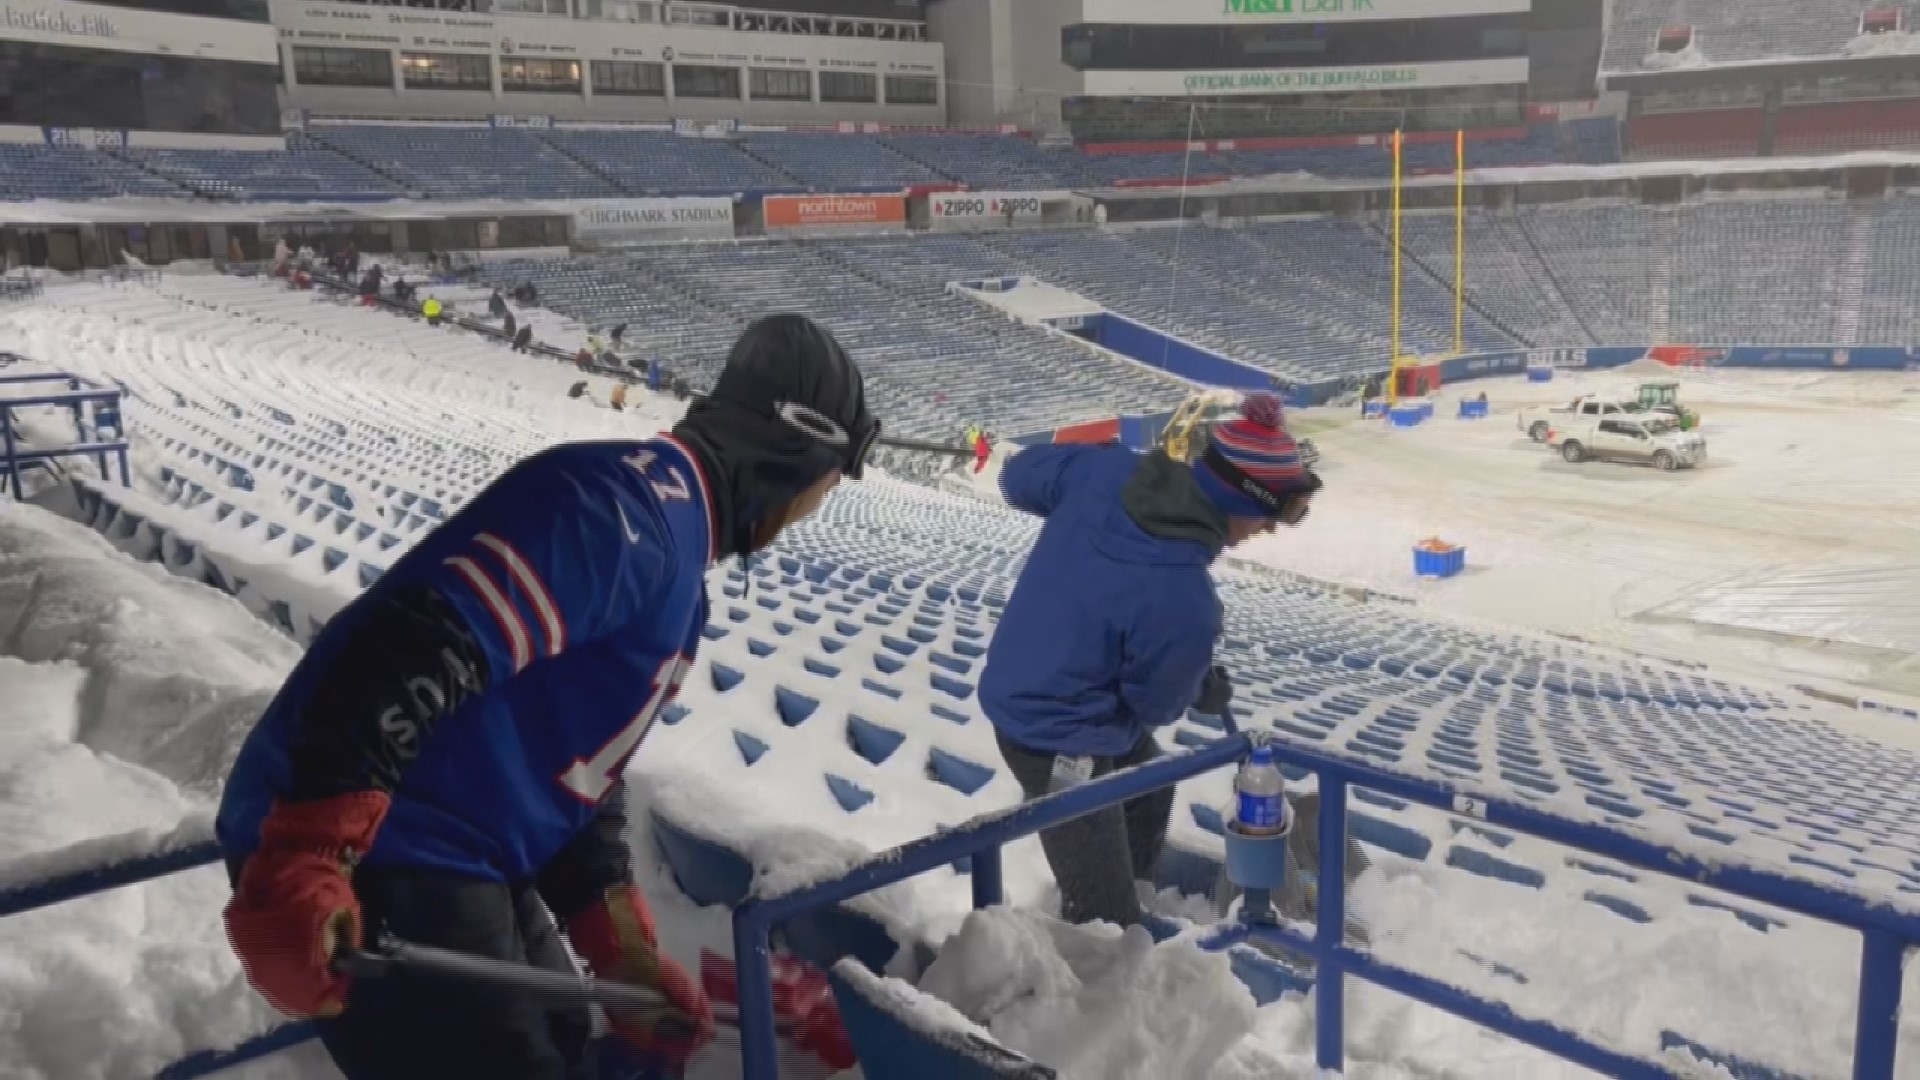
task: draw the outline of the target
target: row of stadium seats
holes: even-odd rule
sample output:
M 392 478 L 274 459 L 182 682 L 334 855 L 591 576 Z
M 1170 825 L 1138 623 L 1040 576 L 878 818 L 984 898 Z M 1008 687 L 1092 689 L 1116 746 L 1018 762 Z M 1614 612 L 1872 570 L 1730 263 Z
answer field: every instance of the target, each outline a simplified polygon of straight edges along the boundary
M 1907 758 L 1813 722 L 1807 707 L 1689 666 L 1656 663 L 1571 643 L 1436 621 L 1414 606 L 1357 602 L 1276 578 L 1228 570 L 1220 583 L 1229 616 L 1220 655 L 1238 682 L 1244 719 L 1303 745 L 1528 801 L 1552 802 L 1843 889 L 1920 892 L 1920 857 L 1902 828 L 1915 809 Z M 1010 803 L 1017 795 L 1002 768 L 975 694 L 984 651 L 1035 523 L 1001 508 L 882 481 L 846 487 L 760 561 L 721 572 L 702 655 L 640 766 L 699 773 L 706 815 L 750 833 L 768 769 L 783 777 L 793 821 L 835 820 L 841 838 L 875 849 Z M 127 550 L 224 589 L 299 637 L 420 535 L 428 501 L 455 507 L 522 448 L 551 438 L 520 387 L 545 379 L 545 366 L 505 357 L 487 378 L 460 379 L 454 354 L 386 365 L 223 313 L 238 288 L 224 283 L 198 305 L 142 310 L 144 324 L 214 348 L 143 347 L 128 416 L 150 447 L 161 483 L 149 496 L 99 487 L 82 499 L 85 518 Z M 1793 918 L 1663 882 L 1450 814 L 1358 792 L 1350 827 L 1362 844 L 1448 872 L 1488 876 L 1620 915 L 1619 932 L 1701 908 L 1762 934 Z M 1212 774 L 1181 785 L 1172 836 L 1179 847 L 1217 854 L 1226 777 Z M 294 306 L 336 313 L 310 295 L 250 285 L 275 322 L 309 324 Z M 780 275 L 822 260 L 781 264 L 751 286 L 764 302 L 781 299 Z M 379 476 L 434 476 L 444 496 L 370 480 Z M 964 863 L 921 886 L 964 898 Z M 1030 851 L 1010 852 L 1010 887 L 1038 873 Z M 1193 745 L 1210 735 L 1187 720 L 1166 733 L 1170 745 Z M 792 843 L 769 851 L 770 872 L 812 850 Z M 380 314 L 337 309 L 338 318 L 387 325 Z
M 1514 336 L 1530 344 L 1637 344 L 1662 340 L 1723 344 L 1756 341 L 1809 344 L 1903 344 L 1920 338 L 1911 298 L 1920 286 L 1920 271 L 1909 255 L 1920 231 L 1920 199 L 1902 196 L 1855 202 L 1804 198 L 1694 203 L 1671 207 L 1600 203 L 1521 208 L 1509 213 L 1471 212 L 1468 221 L 1468 293 L 1473 305 Z M 1445 217 L 1408 217 L 1407 246 L 1450 289 L 1453 222 Z
M 716 369 L 741 321 L 770 308 L 802 310 L 825 319 L 871 367 L 877 391 L 912 434 L 950 434 L 956 416 L 980 419 L 1011 433 L 1168 402 L 1173 386 L 1132 365 L 1103 360 L 1057 336 L 1009 322 L 947 292 L 948 282 L 1013 274 L 1033 277 L 1285 378 L 1315 381 L 1381 369 L 1390 346 L 1390 239 L 1375 223 L 1328 218 L 1266 222 L 1229 230 L 1200 226 L 797 242 L 693 244 L 608 258 L 492 263 L 487 280 L 505 286 L 533 280 L 549 307 L 602 328 L 626 322 L 630 354 L 663 359 L 701 386 Z M 1910 298 L 1919 287 L 1920 198 L 1893 197 L 1857 203 L 1803 199 L 1700 203 L 1669 207 L 1599 203 L 1469 213 L 1465 341 L 1470 350 L 1687 341 L 1702 343 L 1902 344 L 1920 338 Z M 1454 222 L 1450 213 L 1405 218 L 1402 347 L 1416 355 L 1451 351 Z
M 1385 144 L 1318 149 L 1088 154 L 1072 148 L 1044 148 L 1028 137 L 969 134 L 907 134 L 751 133 L 724 139 L 602 129 L 497 129 L 479 124 L 319 124 L 311 132 L 291 134 L 285 152 L 139 149 L 119 151 L 0 144 L 0 199 L 189 195 L 259 201 L 521 198 L 603 198 L 663 194 L 710 194 L 772 189 L 838 189 L 962 183 L 981 189 L 1064 189 L 1203 175 L 1252 175 L 1303 171 L 1341 177 L 1382 177 L 1391 167 Z M 1611 136 L 1569 138 L 1564 154 L 1557 128 L 1543 124 L 1520 138 L 1475 140 L 1468 159 L 1476 167 L 1547 164 L 1560 160 L 1610 160 Z M 1410 145 L 1407 168 L 1415 172 L 1452 169 L 1451 142 Z
M 737 332 L 749 319 L 774 310 L 803 310 L 830 325 L 868 372 L 868 391 L 896 434 L 947 439 L 966 421 L 982 422 L 998 433 L 1018 433 L 1054 427 L 1057 422 L 1169 407 L 1182 395 L 1182 385 L 1136 366 L 1109 361 L 1064 338 L 1012 321 L 944 290 L 945 281 L 985 273 L 994 259 L 961 240 L 904 246 L 889 241 L 850 241 L 815 244 L 723 244 L 675 246 L 667 259 L 646 256 L 493 263 L 482 271 L 501 285 L 529 279 L 538 286 L 545 306 L 602 328 L 626 323 L 625 352 L 663 359 L 698 386 L 711 382 Z M 974 251 L 975 262 L 941 260 L 941 250 Z

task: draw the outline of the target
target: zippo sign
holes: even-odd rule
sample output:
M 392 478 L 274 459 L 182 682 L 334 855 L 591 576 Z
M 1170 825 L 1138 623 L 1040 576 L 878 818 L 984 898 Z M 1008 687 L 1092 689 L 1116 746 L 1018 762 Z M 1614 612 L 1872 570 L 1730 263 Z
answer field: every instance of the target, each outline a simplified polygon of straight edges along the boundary
M 955 192 L 928 195 L 929 214 L 936 228 L 943 222 L 958 224 L 989 224 L 1006 222 L 1010 213 L 1015 222 L 1038 223 L 1044 218 L 1044 205 L 1049 201 L 1061 201 L 1070 197 L 1066 192 Z

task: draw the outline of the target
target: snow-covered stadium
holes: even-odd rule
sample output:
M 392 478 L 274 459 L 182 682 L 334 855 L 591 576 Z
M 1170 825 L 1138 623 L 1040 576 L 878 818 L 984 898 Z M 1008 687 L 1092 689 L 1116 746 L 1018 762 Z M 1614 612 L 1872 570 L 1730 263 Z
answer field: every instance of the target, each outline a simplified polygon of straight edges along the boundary
M 711 386 L 742 328 L 773 311 L 814 316 L 857 358 L 885 434 L 871 470 L 757 556 L 714 564 L 699 656 L 626 767 L 634 869 L 674 958 L 740 963 L 739 1014 L 684 1072 L 697 1080 L 829 1074 L 759 1028 L 767 941 L 828 969 L 860 1077 L 1374 1077 L 1920 1077 L 1905 951 L 1920 939 L 1920 562 L 1920 51 L 1907 8 L 1825 0 L 1710 6 L 1678 0 L 796 0 L 764 3 L 45 3 L 0 27 L 0 726 L 0 1078 L 340 1077 L 321 1044 L 252 989 L 220 922 L 231 893 L 212 819 L 242 741 L 326 622 L 510 466 L 560 441 L 652 438 Z M 1007 505 L 995 477 L 1027 445 L 1089 441 L 1178 454 L 1197 406 L 1275 389 L 1327 485 L 1303 524 L 1254 539 L 1214 565 L 1236 714 L 1177 719 L 1140 784 L 1178 788 L 1144 926 L 1068 925 L 1036 827 L 1133 793 L 1126 773 L 1023 803 L 979 696 L 985 657 L 1041 521 Z M 1319 795 L 1307 921 L 1268 924 L 1224 904 L 1257 857 L 1232 831 L 1233 762 L 1270 742 L 1294 795 Z M 994 436 L 983 469 L 960 443 L 969 426 Z M 677 1075 L 607 1064 L 609 1078 Z

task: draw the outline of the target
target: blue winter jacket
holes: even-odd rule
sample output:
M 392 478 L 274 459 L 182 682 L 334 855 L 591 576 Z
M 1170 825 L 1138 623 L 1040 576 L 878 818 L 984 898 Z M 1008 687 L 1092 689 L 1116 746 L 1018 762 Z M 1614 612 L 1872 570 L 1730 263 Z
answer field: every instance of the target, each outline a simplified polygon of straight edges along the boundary
M 1157 454 L 1142 457 L 1118 445 L 1041 445 L 1021 451 L 1005 462 L 1000 485 L 1010 505 L 1046 519 L 999 623 L 979 685 L 981 705 L 989 718 L 1009 740 L 1039 752 L 1108 756 L 1124 754 L 1156 727 L 1174 721 L 1195 700 L 1221 627 L 1222 609 L 1208 572 L 1225 542 L 1226 519 L 1201 490 L 1189 467 Z

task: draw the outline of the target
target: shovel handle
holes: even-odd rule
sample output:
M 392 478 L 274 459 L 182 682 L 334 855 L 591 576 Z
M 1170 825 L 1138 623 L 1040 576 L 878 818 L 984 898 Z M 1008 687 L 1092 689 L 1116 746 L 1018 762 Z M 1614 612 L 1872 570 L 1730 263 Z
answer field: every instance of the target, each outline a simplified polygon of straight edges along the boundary
M 349 949 L 337 954 L 332 966 L 341 974 L 362 978 L 383 978 L 394 974 L 484 984 L 520 993 L 554 1005 L 583 1007 L 588 1004 L 667 1015 L 658 1021 L 665 1037 L 681 1037 L 676 1025 L 690 1035 L 693 1027 L 665 997 L 651 988 L 598 980 L 578 973 L 535 968 L 525 964 L 408 942 L 386 935 L 371 949 Z

